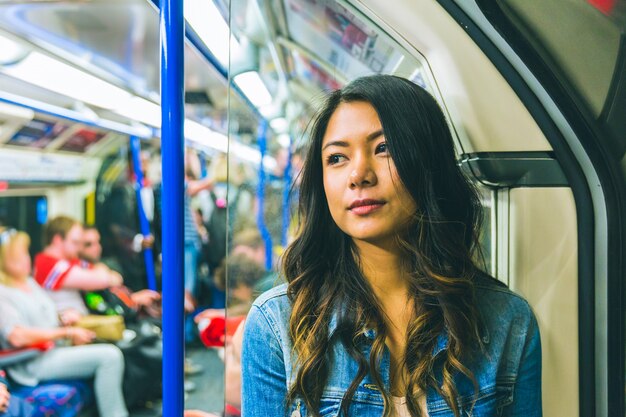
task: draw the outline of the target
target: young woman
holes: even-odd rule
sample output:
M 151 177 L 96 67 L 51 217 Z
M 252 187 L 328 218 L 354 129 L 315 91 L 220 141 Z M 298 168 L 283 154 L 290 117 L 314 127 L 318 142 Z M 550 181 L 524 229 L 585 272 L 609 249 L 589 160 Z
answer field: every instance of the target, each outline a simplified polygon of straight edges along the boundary
M 456 164 L 453 141 L 441 109 L 427 91 L 400 77 L 382 75 L 360 78 L 330 95 L 312 125 L 310 147 L 303 167 L 300 194 L 301 231 L 284 256 L 284 273 L 288 283 L 263 294 L 254 304 L 246 322 L 242 356 L 242 405 L 244 417 L 269 416 L 520 416 L 541 416 L 541 354 L 537 323 L 527 302 L 482 272 L 474 261 L 478 245 L 480 206 L 476 192 Z
M 57 346 L 26 362 L 11 366 L 7 371 L 12 380 L 21 385 L 35 386 L 41 381 L 60 379 L 74 379 L 93 378 L 95 395 L 100 417 L 126 417 L 128 414 L 122 393 L 122 380 L 124 365 L 122 353 L 117 347 L 109 344 L 88 344 L 95 336 L 94 332 L 77 327 L 60 327 L 54 303 L 45 292 L 30 276 L 31 268 L 31 261 L 28 249 L 30 242 L 29 236 L 14 229 L 0 229 L 0 347 L 5 348 L 19 348 L 47 341 L 53 341 Z

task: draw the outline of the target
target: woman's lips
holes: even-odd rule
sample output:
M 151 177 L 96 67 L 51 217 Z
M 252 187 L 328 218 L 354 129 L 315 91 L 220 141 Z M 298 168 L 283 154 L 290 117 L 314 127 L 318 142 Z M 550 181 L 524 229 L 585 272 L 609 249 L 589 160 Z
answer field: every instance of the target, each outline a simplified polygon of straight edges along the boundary
M 360 215 L 366 215 L 371 213 L 381 208 L 385 203 L 384 201 L 376 200 L 364 199 L 366 200 L 357 200 L 352 203 L 349 207 L 349 211 L 355 214 Z

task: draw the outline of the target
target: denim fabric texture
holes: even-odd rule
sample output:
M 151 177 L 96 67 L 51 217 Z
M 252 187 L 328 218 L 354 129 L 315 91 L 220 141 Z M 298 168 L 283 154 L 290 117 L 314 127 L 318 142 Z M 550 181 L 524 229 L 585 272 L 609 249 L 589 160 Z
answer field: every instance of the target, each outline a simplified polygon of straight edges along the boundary
M 474 387 L 471 381 L 463 375 L 457 375 L 455 381 L 459 395 L 458 402 L 462 417 L 538 417 L 542 416 L 541 399 L 541 350 L 538 326 L 530 307 L 526 301 L 495 280 L 480 277 L 475 282 L 477 304 L 482 321 L 481 336 L 484 347 L 464 363 L 473 371 L 479 390 L 473 408 Z M 266 292 L 256 300 L 246 320 L 242 353 L 242 416 L 247 417 L 289 416 L 296 417 L 309 415 L 302 401 L 286 404 L 286 393 L 296 374 L 288 326 L 291 306 L 287 296 L 287 285 L 284 284 Z M 342 398 L 357 372 L 358 365 L 335 337 L 333 343 L 329 378 L 321 400 L 320 416 L 378 417 L 383 415 L 383 397 L 369 374 L 361 382 L 350 404 L 347 416 L 340 411 Z M 445 400 L 433 389 L 427 391 L 427 410 L 430 417 L 448 417 L 454 415 Z M 389 389 L 389 353 L 386 349 L 381 365 L 381 375 L 385 384 L 385 389 Z M 449 340 L 445 331 L 440 334 L 433 353 L 437 355 L 446 349 Z M 362 348 L 365 358 L 369 356 L 371 342 Z M 435 377 L 441 382 L 441 369 L 435 369 Z M 367 339 L 373 340 L 375 331 L 366 332 Z M 331 336 L 336 324 L 332 319 L 329 325 Z

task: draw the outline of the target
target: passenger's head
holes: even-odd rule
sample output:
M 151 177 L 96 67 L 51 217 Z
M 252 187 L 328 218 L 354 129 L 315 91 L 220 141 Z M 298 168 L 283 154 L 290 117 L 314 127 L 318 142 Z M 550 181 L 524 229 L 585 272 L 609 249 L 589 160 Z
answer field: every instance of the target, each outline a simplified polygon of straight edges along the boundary
M 231 252 L 232 255 L 244 254 L 261 266 L 265 266 L 266 254 L 265 244 L 261 235 L 257 229 L 249 228 L 251 229 L 245 229 L 235 235 L 233 239 L 233 244 Z
M 253 300 L 255 285 L 262 279 L 266 272 L 264 268 L 244 254 L 230 255 L 227 260 L 224 260 L 220 266 L 216 269 L 215 276 L 216 285 L 221 288 L 228 288 L 228 298 L 237 303 L 251 303 Z
M 100 234 L 96 227 L 92 225 L 83 226 L 83 231 L 80 251 L 79 253 L 79 257 L 91 263 L 96 263 L 100 261 L 102 253 L 102 247 L 100 241 Z
M 189 148 L 185 148 L 184 163 L 185 176 L 190 180 L 196 180 L 200 178 L 201 172 L 201 164 L 200 159 L 197 152 L 193 149 Z
M 0 284 L 11 285 L 14 281 L 27 278 L 31 272 L 31 258 L 28 250 L 30 243 L 30 238 L 26 233 L 10 228 L 0 227 Z
M 304 220 L 303 239 L 312 241 L 322 251 L 338 252 L 336 245 L 326 243 L 357 239 L 374 240 L 393 237 L 401 241 L 408 238 L 432 269 L 440 266 L 457 271 L 465 269 L 476 240 L 476 225 L 479 219 L 477 194 L 462 173 L 456 163 L 453 140 L 443 112 L 433 97 L 422 88 L 405 79 L 387 75 L 375 75 L 358 79 L 330 95 L 311 126 L 310 145 L 301 175 L 300 208 Z M 353 206 L 362 204 L 367 207 L 354 210 Z M 362 199 L 374 199 L 369 206 Z
M 81 247 L 83 230 L 80 222 L 68 216 L 57 216 L 49 221 L 45 226 L 43 234 L 44 240 L 44 245 L 48 248 L 53 249 L 62 259 L 78 259 Z
M 282 177 L 288 164 L 289 160 L 289 150 L 281 146 L 278 146 L 271 152 L 274 157 L 276 164 L 274 168 L 274 172 L 276 176 Z
M 300 174 L 304 162 L 305 152 L 305 147 L 299 147 L 293 152 L 291 163 L 292 177 L 295 183 L 299 185 L 300 181 Z
M 144 150 L 140 152 L 140 160 L 141 170 L 144 177 L 145 178 L 149 177 L 148 176 L 151 162 L 151 156 L 152 158 L 150 151 Z
M 152 151 L 144 149 L 139 152 L 139 167 L 142 174 L 144 178 L 148 179 L 150 175 L 150 171 L 152 159 Z M 134 160 L 133 153 L 130 146 L 126 152 L 127 162 L 128 175 L 130 179 L 135 179 L 134 164 Z

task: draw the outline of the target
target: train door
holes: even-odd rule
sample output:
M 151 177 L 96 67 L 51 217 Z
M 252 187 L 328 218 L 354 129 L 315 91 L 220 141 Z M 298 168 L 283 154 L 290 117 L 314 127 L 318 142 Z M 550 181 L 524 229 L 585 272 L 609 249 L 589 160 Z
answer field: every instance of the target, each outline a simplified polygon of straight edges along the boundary
M 570 131 L 567 146 L 551 139 L 556 155 L 568 147 L 574 153 L 587 183 L 589 194 L 586 199 L 580 195 L 584 185 L 571 180 L 578 216 L 578 268 L 579 394 L 580 415 L 624 415 L 624 269 L 621 261 L 624 251 L 623 207 L 625 186 L 622 160 L 624 153 L 623 139 L 626 129 L 622 115 L 626 109 L 624 78 L 626 64 L 624 18 L 625 4 L 621 2 L 553 2 L 535 7 L 523 2 L 503 1 L 490 4 L 477 2 L 493 28 L 506 41 L 543 86 L 577 138 L 575 143 Z M 589 202 L 593 207 L 593 225 L 586 218 Z M 559 15 L 559 24 L 555 25 L 550 17 Z M 581 147 L 588 156 L 580 158 Z M 559 156 L 563 167 L 567 158 Z M 553 122 L 559 125 L 559 117 L 553 117 Z M 458 19 L 460 15 L 448 9 Z M 575 36 L 580 31 L 584 36 Z M 546 102 L 540 99 L 547 109 Z

